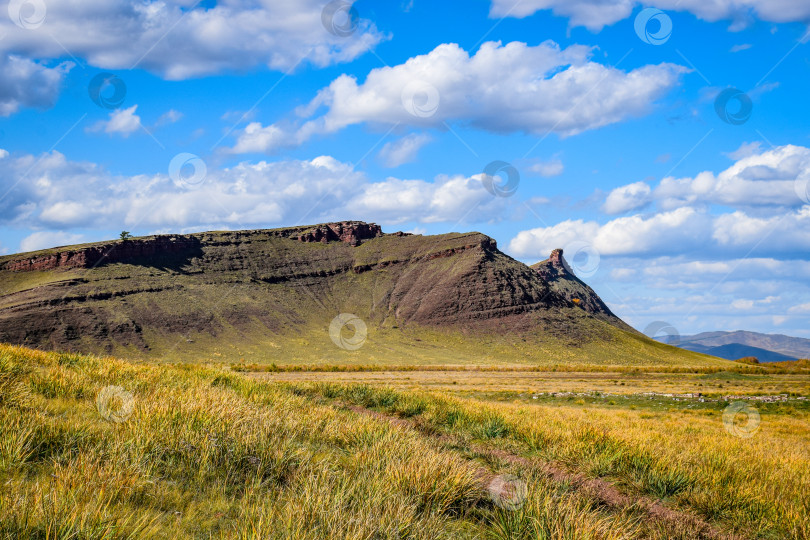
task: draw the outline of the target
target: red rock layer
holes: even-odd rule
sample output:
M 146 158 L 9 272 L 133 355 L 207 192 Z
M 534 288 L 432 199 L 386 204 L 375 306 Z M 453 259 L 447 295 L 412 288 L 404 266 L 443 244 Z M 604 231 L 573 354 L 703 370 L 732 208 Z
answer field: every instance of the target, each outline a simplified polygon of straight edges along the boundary
M 161 255 L 182 253 L 196 248 L 199 244 L 199 240 L 193 237 L 160 235 L 153 238 L 111 242 L 107 244 L 74 250 L 59 251 L 46 254 L 11 260 L 5 263 L 2 269 L 16 272 L 53 269 L 62 267 L 69 268 L 91 268 L 103 263 L 123 262 L 146 257 L 153 257 Z
M 326 243 L 332 241 L 340 241 L 355 246 L 359 245 L 365 240 L 383 236 L 381 228 L 378 224 L 370 223 L 347 221 L 346 222 L 332 223 L 321 225 L 299 236 L 298 240 L 302 242 L 317 242 Z

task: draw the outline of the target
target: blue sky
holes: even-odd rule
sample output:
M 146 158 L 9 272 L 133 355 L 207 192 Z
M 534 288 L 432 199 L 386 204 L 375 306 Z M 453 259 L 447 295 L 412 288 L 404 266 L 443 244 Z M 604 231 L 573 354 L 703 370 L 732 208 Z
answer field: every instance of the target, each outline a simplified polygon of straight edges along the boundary
M 388 232 L 403 230 L 427 234 L 477 230 L 493 236 L 505 252 L 529 264 L 545 258 L 553 247 L 564 247 L 573 267 L 620 316 L 641 330 L 654 321 L 666 321 L 683 333 L 744 329 L 810 337 L 810 192 L 810 47 L 810 0 L 658 0 L 642 5 L 631 0 L 423 2 L 229 0 L 225 1 L 14 0 L 0 7 L 0 252 L 9 253 L 114 237 L 123 229 L 139 234 L 272 227 L 346 219 L 377 221 Z M 505 193 L 507 177 L 485 178 L 485 168 L 497 160 L 511 165 L 519 178 L 516 190 Z

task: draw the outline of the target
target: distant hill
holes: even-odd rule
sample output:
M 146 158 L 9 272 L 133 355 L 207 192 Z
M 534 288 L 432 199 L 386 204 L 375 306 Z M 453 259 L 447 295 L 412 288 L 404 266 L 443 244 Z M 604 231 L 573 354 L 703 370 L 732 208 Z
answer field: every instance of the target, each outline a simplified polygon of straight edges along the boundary
M 723 332 L 707 332 L 689 336 L 681 336 L 679 345 L 681 348 L 732 360 L 747 356 L 754 356 L 763 362 L 781 361 L 810 358 L 810 339 L 806 339 L 777 334 L 768 334 L 746 331 Z
M 731 360 L 735 360 L 746 357 L 755 357 L 761 362 L 774 362 L 796 360 L 795 358 L 764 349 L 735 343 L 713 347 L 709 347 L 697 344 L 681 344 L 682 348 L 714 356 Z
M 634 330 L 613 314 L 594 291 L 567 270 L 561 249 L 533 269 L 499 251 L 494 239 L 479 233 L 455 233 L 433 236 L 383 233 L 378 225 L 359 222 L 342 222 L 290 228 L 155 236 L 66 247 L 0 257 L 0 341 L 48 349 L 103 353 L 167 361 L 256 362 L 337 364 L 442 363 L 467 364 L 519 363 L 526 364 L 716 365 L 723 361 L 656 342 Z M 330 339 L 329 327 L 340 314 L 355 314 L 368 329 L 367 339 L 343 349 Z M 350 338 L 357 326 L 348 324 Z

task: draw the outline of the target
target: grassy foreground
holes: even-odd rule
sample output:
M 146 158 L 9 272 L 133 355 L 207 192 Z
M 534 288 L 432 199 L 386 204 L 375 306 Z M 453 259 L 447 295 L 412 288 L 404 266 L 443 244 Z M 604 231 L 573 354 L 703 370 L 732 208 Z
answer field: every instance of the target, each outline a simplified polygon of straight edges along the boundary
M 761 411 L 761 424 L 745 438 L 730 435 L 717 410 L 618 410 L 581 402 L 503 403 L 449 394 L 342 383 L 266 382 L 218 368 L 136 364 L 110 358 L 41 352 L 0 344 L 0 538 L 569 538 L 810 538 L 810 411 L 798 402 L 773 405 Z

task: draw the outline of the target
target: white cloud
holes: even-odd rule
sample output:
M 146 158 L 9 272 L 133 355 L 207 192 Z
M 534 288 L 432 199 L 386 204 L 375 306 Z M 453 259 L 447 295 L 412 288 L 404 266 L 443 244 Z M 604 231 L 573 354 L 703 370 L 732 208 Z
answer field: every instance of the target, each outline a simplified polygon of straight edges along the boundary
M 647 257 L 660 254 L 679 255 L 685 253 L 712 253 L 728 256 L 734 254 L 760 257 L 764 254 L 803 255 L 810 248 L 810 206 L 806 206 L 794 212 L 766 218 L 750 216 L 741 211 L 713 216 L 690 207 L 684 207 L 647 216 L 637 215 L 618 218 L 601 225 L 596 222 L 575 221 L 569 220 L 554 225 L 519 232 L 509 244 L 509 251 L 522 257 L 536 257 L 574 241 L 583 241 L 593 246 L 603 256 L 636 256 Z
M 503 199 L 493 197 L 483 187 L 480 174 L 471 177 L 439 175 L 432 183 L 421 180 L 401 180 L 394 178 L 389 178 L 382 182 L 367 184 L 358 194 L 346 203 L 346 209 L 351 216 L 371 216 L 371 219 L 392 223 L 415 221 L 424 223 L 470 221 L 488 221 L 501 212 L 507 203 Z
M 760 153 L 762 144 L 760 141 L 755 141 L 742 143 L 738 149 L 733 152 L 726 153 L 725 155 L 731 159 L 737 161 Z
M 638 209 L 650 203 L 651 188 L 645 182 L 639 182 L 617 188 L 611 191 L 606 200 L 603 206 L 603 211 L 609 214 L 619 214 Z
M 286 146 L 299 144 L 303 141 L 292 134 L 274 125 L 263 127 L 260 122 L 250 122 L 240 134 L 236 144 L 229 152 L 236 154 L 268 152 Z
M 322 11 L 327 2 L 319 0 L 297 0 L 291 3 L 272 0 L 219 0 L 214 7 L 202 7 L 185 0 L 146 0 L 139 2 L 124 0 L 67 0 L 47 3 L 47 19 L 37 32 L 19 28 L 7 17 L 0 17 L 0 35 L 6 34 L 0 45 L 0 51 L 14 51 L 34 58 L 62 58 L 67 48 L 74 56 L 85 58 L 91 65 L 106 69 L 132 69 L 135 65 L 173 80 L 204 76 L 230 70 L 246 70 L 262 64 L 276 70 L 290 70 L 304 60 L 320 67 L 353 59 L 373 47 L 384 38 L 368 20 L 360 20 L 355 32 L 346 38 L 328 32 L 322 20 Z
M 642 3 L 647 7 L 656 7 L 663 10 L 688 11 L 703 20 L 713 22 L 721 20 L 730 20 L 734 29 L 743 27 L 752 16 L 768 22 L 805 22 L 810 19 L 810 3 L 804 1 L 788 0 L 714 0 L 710 2 L 703 0 L 650 0 Z M 551 10 L 554 15 L 570 18 L 570 26 L 583 26 L 598 33 L 603 27 L 628 18 L 636 7 L 643 4 L 634 0 L 615 0 L 608 2 L 601 0 L 525 0 L 516 3 L 512 0 L 492 0 L 490 16 L 494 18 L 507 17 L 523 18 L 542 10 Z
M 447 122 L 459 122 L 492 132 L 524 132 L 543 135 L 552 132 L 567 136 L 609 125 L 647 112 L 653 103 L 678 84 L 679 75 L 689 70 L 673 64 L 648 65 L 626 72 L 590 61 L 592 47 L 573 45 L 563 50 L 551 40 L 536 46 L 515 42 L 506 44 L 487 42 L 472 56 L 455 44 L 442 44 L 429 53 L 411 58 L 403 64 L 371 70 L 363 84 L 350 75 L 342 75 L 325 88 L 308 104 L 297 111 L 302 120 L 293 125 L 275 124 L 265 127 L 258 123 L 249 124 L 239 136 L 233 152 L 271 152 L 283 146 L 301 143 L 316 135 L 333 133 L 351 125 L 364 123 L 389 125 L 394 124 L 445 129 Z M 315 116 L 325 107 L 323 114 Z
M 701 252 L 686 252 L 679 256 L 647 257 L 615 257 L 602 259 L 602 278 L 610 276 L 610 287 L 602 287 L 597 283 L 593 284 L 610 306 L 641 328 L 655 320 L 666 320 L 684 333 L 693 333 L 710 330 L 732 330 L 743 329 L 768 332 L 775 326 L 792 335 L 807 335 L 807 316 L 810 312 L 810 266 L 806 260 L 789 258 L 730 257 L 717 250 L 712 249 Z
M 547 178 L 561 175 L 564 171 L 564 163 L 558 158 L 554 158 L 547 161 L 538 161 L 532 164 L 527 168 L 527 172 L 535 174 Z
M 160 116 L 155 125 L 156 127 L 168 124 L 176 123 L 183 118 L 183 113 L 173 109 L 171 109 Z
M 651 201 L 656 201 L 661 209 L 666 210 L 703 204 L 713 204 L 738 207 L 782 206 L 794 208 L 805 203 L 797 194 L 797 186 L 801 185 L 810 190 L 810 148 L 792 145 L 781 146 L 762 152 L 758 143 L 747 143 L 728 155 L 737 160 L 732 166 L 716 175 L 709 171 L 702 172 L 693 177 L 678 178 L 666 177 L 648 194 L 640 182 L 614 189 L 608 197 L 604 210 L 609 213 L 619 213 L 637 208 Z
M 667 252 L 683 249 L 691 244 L 703 242 L 711 235 L 710 221 L 709 217 L 689 208 L 681 208 L 674 211 L 654 215 L 646 218 L 639 215 L 619 218 L 600 225 L 595 222 L 574 221 L 568 220 L 553 226 L 533 229 L 519 232 L 509 245 L 509 251 L 521 257 L 540 256 L 575 241 L 582 241 L 592 245 L 601 255 L 624 255 Z
M 40 231 L 32 234 L 24 238 L 20 243 L 20 252 L 26 252 L 35 251 L 48 248 L 60 246 L 76 244 L 81 242 L 84 237 L 80 234 L 74 234 L 61 231 Z
M 798 253 L 805 252 L 810 248 L 810 206 L 805 206 L 796 211 L 780 216 L 775 216 L 764 218 L 749 216 L 740 211 L 722 215 L 715 219 L 713 237 L 719 245 L 731 247 L 747 247 Z
M 611 270 L 611 278 L 618 281 L 621 281 L 633 279 L 637 274 L 636 270 L 632 268 L 615 268 Z
M 511 241 L 508 248 L 509 252 L 518 256 L 540 259 L 544 259 L 554 249 L 563 247 L 575 241 L 581 241 L 591 242 L 598 232 L 600 227 L 597 222 L 585 222 L 581 220 L 567 220 L 553 226 L 533 229 L 519 232 Z
M 592 242 L 598 251 L 605 255 L 617 255 L 621 254 L 667 252 L 673 250 L 681 249 L 705 238 L 710 221 L 708 217 L 690 208 L 680 208 L 670 212 L 661 213 L 649 217 L 635 216 L 619 218 L 605 224 L 599 229 Z
M 524 201 L 530 206 L 539 206 L 551 204 L 554 201 L 548 197 L 536 196 Z
M 403 164 L 412 162 L 416 160 L 418 153 L 421 148 L 433 139 L 427 134 L 410 134 L 395 141 L 385 144 L 378 154 L 380 158 L 386 167 L 393 168 L 397 167 Z
M 802 304 L 794 306 L 788 309 L 788 313 L 805 313 L 810 314 L 810 303 L 804 303 L 806 304 Z
M 755 303 L 753 300 L 747 299 L 737 299 L 732 302 L 731 307 L 737 310 L 749 310 L 753 308 Z
M 733 53 L 740 52 L 752 48 L 752 44 L 738 44 L 731 47 L 730 52 Z
M 58 97 L 63 81 L 66 75 L 74 65 L 72 62 L 64 62 L 54 67 L 50 67 L 16 55 L 6 55 L 0 52 L 0 101 L 0 116 L 6 117 L 15 113 L 22 107 L 29 107 L 46 108 L 52 106 Z M 0 47 L 4 41 L 0 39 Z
M 21 228 L 61 230 L 92 228 L 107 230 L 142 228 L 167 230 L 217 228 L 246 228 L 300 222 L 320 222 L 348 217 L 381 223 L 424 222 L 492 221 L 510 213 L 505 211 L 510 200 L 493 196 L 484 188 L 479 174 L 471 177 L 438 175 L 433 181 L 390 178 L 375 182 L 349 165 L 326 155 L 311 160 L 245 163 L 226 169 L 209 168 L 207 177 L 194 189 L 184 189 L 165 174 L 129 176 L 115 176 L 93 163 L 69 161 L 63 154 L 55 151 L 38 157 L 27 155 L 14 158 L 0 172 L 0 193 L 17 184 L 0 204 L 0 224 Z M 27 173 L 26 182 L 16 182 Z
M 109 134 L 119 134 L 126 138 L 133 132 L 138 130 L 141 125 L 141 118 L 135 113 L 137 109 L 137 105 L 133 105 L 132 107 L 125 109 L 111 111 L 109 120 L 105 121 L 101 121 L 87 128 L 86 131 L 91 132 L 95 132 L 102 131 Z
M 4 149 L 0 149 L 0 159 L 4 159 L 9 156 L 9 152 L 8 151 Z
M 797 259 L 765 257 L 732 257 L 724 258 L 724 254 L 715 251 L 704 254 L 692 253 L 682 255 L 645 258 L 642 263 L 637 257 L 617 257 L 611 267 L 619 271 L 632 270 L 636 276 L 641 276 L 648 284 L 666 281 L 676 287 L 685 284 L 697 284 L 702 287 L 709 288 L 722 282 L 723 285 L 750 284 L 755 281 L 779 284 L 766 294 L 756 295 L 759 303 L 781 307 L 785 304 L 782 295 L 787 291 L 796 289 L 795 284 L 806 284 L 810 278 L 810 270 L 805 260 Z M 786 285 L 793 282 L 794 286 Z

